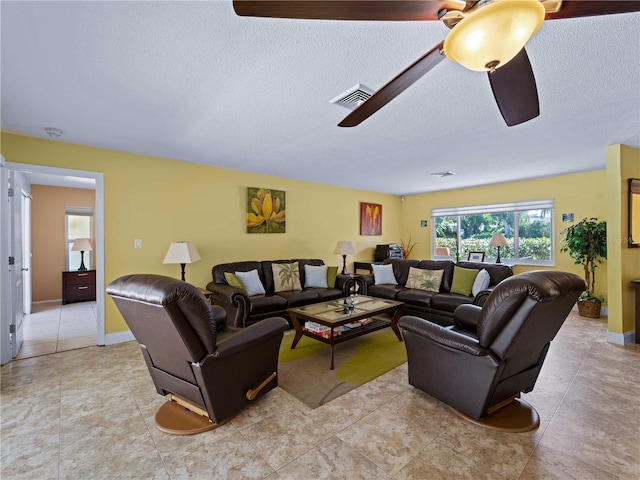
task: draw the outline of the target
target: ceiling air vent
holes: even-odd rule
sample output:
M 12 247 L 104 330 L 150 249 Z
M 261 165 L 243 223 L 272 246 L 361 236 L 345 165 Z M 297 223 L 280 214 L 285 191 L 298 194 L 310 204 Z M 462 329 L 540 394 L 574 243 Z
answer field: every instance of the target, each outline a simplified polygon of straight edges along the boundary
M 457 173 L 449 170 L 446 171 L 436 172 L 429 174 L 432 176 L 440 177 L 440 178 L 449 176 L 453 176 Z
M 355 86 L 337 96 L 329 101 L 330 102 L 352 110 L 368 99 L 374 93 L 373 90 L 366 86 L 361 84 L 356 84 Z

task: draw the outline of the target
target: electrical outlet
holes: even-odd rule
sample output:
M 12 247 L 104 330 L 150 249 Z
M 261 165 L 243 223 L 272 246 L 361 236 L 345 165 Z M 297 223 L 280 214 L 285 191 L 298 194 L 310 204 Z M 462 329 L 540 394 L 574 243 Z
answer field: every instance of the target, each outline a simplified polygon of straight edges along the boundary
M 142 248 L 142 240 L 140 239 L 135 239 L 134 242 L 134 248 L 138 249 Z
M 421 220 L 421 227 L 427 227 L 428 223 L 428 221 L 426 220 Z

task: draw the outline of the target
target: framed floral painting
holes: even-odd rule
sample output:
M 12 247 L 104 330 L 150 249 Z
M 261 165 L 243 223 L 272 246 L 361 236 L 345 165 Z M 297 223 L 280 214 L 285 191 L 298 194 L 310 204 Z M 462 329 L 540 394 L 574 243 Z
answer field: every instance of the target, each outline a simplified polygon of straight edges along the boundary
M 248 187 L 247 192 L 246 223 L 246 229 L 247 233 L 286 233 L 285 191 Z
M 362 202 L 360 204 L 360 235 L 365 235 L 369 236 L 382 235 L 382 205 L 370 203 Z

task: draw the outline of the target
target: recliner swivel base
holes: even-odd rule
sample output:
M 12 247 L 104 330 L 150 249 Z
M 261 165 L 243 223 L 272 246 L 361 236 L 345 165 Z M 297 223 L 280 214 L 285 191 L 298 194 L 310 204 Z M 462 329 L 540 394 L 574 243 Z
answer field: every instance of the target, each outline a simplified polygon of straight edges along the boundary
M 212 422 L 205 411 L 178 398 L 170 395 L 169 400 L 160 407 L 156 413 L 154 419 L 155 424 L 158 429 L 166 433 L 176 435 L 190 435 L 200 433 L 214 429 L 226 423 L 228 419 L 219 423 Z
M 462 418 L 479 426 L 493 430 L 511 433 L 521 433 L 531 431 L 537 429 L 540 423 L 540 419 L 539 415 L 533 406 L 521 398 L 516 398 L 506 405 L 492 413 L 486 415 L 479 420 L 470 417 L 450 406 L 452 411 Z

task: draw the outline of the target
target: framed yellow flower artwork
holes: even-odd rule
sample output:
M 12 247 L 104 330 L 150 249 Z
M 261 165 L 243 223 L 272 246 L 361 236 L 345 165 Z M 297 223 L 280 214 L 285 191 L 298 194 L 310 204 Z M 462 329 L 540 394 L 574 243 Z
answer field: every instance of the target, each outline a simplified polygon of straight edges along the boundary
M 360 235 L 374 236 L 375 235 L 382 235 L 382 205 L 370 203 L 362 202 L 360 204 Z
M 247 233 L 286 233 L 285 191 L 248 187 L 247 192 L 246 223 L 246 229 Z

